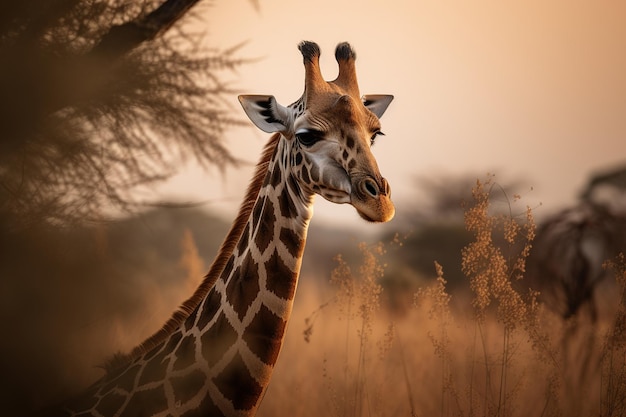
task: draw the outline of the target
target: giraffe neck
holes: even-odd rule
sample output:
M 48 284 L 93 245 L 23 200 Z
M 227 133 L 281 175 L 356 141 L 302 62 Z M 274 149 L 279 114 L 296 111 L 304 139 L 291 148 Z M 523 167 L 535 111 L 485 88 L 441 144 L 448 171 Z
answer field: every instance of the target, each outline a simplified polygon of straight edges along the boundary
M 98 382 L 66 409 L 69 415 L 120 415 L 124 416 L 153 415 L 189 416 L 193 415 L 240 416 L 254 415 L 269 379 L 280 349 L 295 294 L 308 225 L 312 212 L 313 195 L 301 188 L 290 172 L 290 141 L 276 135 L 270 142 L 268 150 L 274 152 L 268 162 L 259 164 L 258 185 L 253 183 L 240 213 L 216 260 L 219 265 L 213 267 L 203 285 L 212 287 L 203 293 L 201 289 L 182 307 L 190 312 L 171 321 L 159 332 L 136 350 L 131 360 Z M 221 272 L 211 277 L 216 267 Z
M 289 164 L 289 143 L 283 139 L 278 145 L 275 157 L 270 164 L 265 180 L 240 239 L 215 286 L 195 316 L 193 326 L 200 331 L 203 348 L 214 349 L 217 340 L 221 347 L 208 352 L 207 360 L 210 370 L 210 384 L 214 384 L 212 400 L 225 415 L 253 415 L 267 385 L 281 347 L 286 327 L 291 311 L 299 274 L 309 220 L 312 214 L 311 207 L 313 196 L 303 192 L 286 168 Z

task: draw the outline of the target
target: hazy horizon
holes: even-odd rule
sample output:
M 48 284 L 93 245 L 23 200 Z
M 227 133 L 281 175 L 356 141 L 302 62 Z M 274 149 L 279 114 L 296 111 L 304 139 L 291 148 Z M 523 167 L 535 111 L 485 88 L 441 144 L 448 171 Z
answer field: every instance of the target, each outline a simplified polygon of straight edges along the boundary
M 626 28 L 621 19 L 626 13 L 626 3 L 607 3 L 601 8 L 588 3 L 534 2 L 507 4 L 485 1 L 468 3 L 412 2 L 292 2 L 282 0 L 260 1 L 258 13 L 248 0 L 234 0 L 198 8 L 197 30 L 206 32 L 206 44 L 226 48 L 241 43 L 240 56 L 259 60 L 244 65 L 235 73 L 227 73 L 232 87 L 244 93 L 274 94 L 280 103 L 289 104 L 302 94 L 304 72 L 296 45 L 303 39 L 318 41 L 322 50 L 321 65 L 326 79 L 334 79 L 337 70 L 333 55 L 335 44 L 348 40 L 357 51 L 357 70 L 362 93 L 390 93 L 396 97 L 381 121 L 386 136 L 374 148 L 383 175 L 388 178 L 401 214 L 404 204 L 416 199 L 416 178 L 455 177 L 467 174 L 481 177 L 490 172 L 503 184 L 523 180 L 523 201 L 536 208 L 538 217 L 574 203 L 591 173 L 626 163 L 626 55 Z M 238 206 L 254 163 L 268 135 L 251 127 L 228 130 L 226 140 L 235 155 L 251 162 L 251 166 L 207 173 L 191 165 L 159 191 L 161 197 L 207 202 L 227 219 Z M 358 225 L 360 220 L 350 207 L 328 209 L 319 197 L 315 217 L 331 223 L 337 218 L 342 224 Z M 230 101 L 234 114 L 245 117 L 234 94 Z

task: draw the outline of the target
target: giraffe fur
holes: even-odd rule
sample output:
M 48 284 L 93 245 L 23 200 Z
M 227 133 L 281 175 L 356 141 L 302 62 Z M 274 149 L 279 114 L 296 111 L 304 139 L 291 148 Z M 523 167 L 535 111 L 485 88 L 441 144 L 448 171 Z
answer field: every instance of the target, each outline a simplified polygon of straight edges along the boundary
M 82 394 L 44 415 L 75 417 L 95 416 L 118 417 L 159 416 L 187 417 L 200 416 L 253 416 L 257 410 L 277 361 L 294 301 L 315 194 L 339 204 L 351 204 L 362 218 L 372 222 L 388 222 L 395 213 L 388 183 L 380 173 L 370 148 L 381 133 L 380 118 L 393 98 L 386 95 L 359 97 L 354 66 L 355 53 L 348 43 L 339 44 L 335 55 L 340 67 L 336 81 L 324 82 L 319 67 L 320 46 L 312 42 L 304 42 L 299 45 L 305 63 L 305 91 L 300 99 L 285 108 L 272 96 L 240 96 L 242 107 L 253 123 L 266 132 L 274 132 L 264 150 L 237 216 L 204 280 L 195 292 L 160 330 L 110 367 L 109 372 Z

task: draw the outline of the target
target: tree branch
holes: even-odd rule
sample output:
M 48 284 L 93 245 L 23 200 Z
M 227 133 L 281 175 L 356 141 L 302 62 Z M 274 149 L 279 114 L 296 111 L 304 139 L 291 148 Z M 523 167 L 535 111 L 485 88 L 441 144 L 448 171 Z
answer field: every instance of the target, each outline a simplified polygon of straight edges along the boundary
M 99 43 L 89 52 L 91 54 L 117 58 L 127 53 L 144 42 L 152 40 L 162 33 L 166 31 L 175 23 L 192 7 L 201 0 L 166 0 L 163 4 L 140 20 L 132 21 L 119 25 L 113 27 L 101 38 Z

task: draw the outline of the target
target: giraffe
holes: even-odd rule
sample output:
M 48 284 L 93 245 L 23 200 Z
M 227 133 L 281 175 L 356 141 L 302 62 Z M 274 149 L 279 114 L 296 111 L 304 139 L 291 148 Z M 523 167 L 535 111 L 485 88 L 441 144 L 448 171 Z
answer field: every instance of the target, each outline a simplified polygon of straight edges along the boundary
M 105 376 L 82 394 L 46 416 L 251 416 L 255 414 L 268 383 L 279 353 L 294 299 L 315 193 L 332 202 L 351 204 L 362 218 L 371 222 L 387 222 L 394 216 L 395 209 L 390 197 L 390 186 L 381 175 L 370 148 L 382 133 L 379 119 L 393 99 L 392 95 L 368 95 L 360 97 L 355 68 L 355 52 L 348 43 L 340 43 L 334 52 L 340 71 L 335 81 L 325 82 L 319 67 L 320 49 L 316 43 L 304 41 L 299 44 L 305 67 L 305 88 L 301 98 L 289 106 L 281 106 L 272 95 L 243 95 L 238 98 L 251 121 L 263 131 L 273 134 L 266 145 L 237 216 L 204 280 L 196 291 L 160 330 L 123 358 L 118 358 Z

